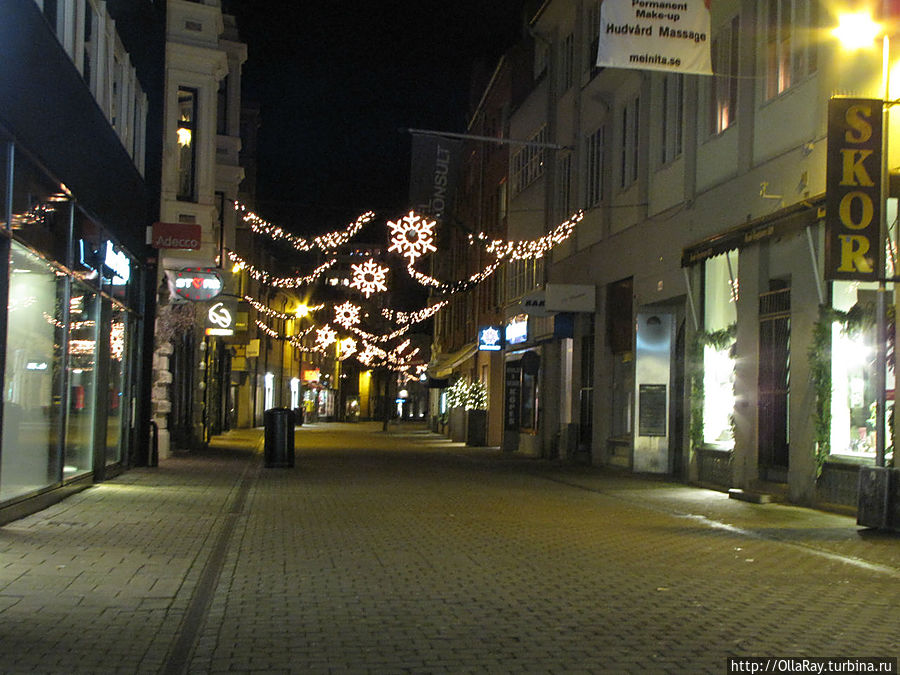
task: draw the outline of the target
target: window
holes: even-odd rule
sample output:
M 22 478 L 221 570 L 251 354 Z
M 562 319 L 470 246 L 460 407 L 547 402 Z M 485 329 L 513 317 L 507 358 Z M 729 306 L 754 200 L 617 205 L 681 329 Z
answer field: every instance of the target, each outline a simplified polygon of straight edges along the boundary
M 176 173 L 178 181 L 177 190 L 177 199 L 184 201 L 196 201 L 196 146 L 197 90 L 183 88 L 178 90 L 178 115 L 177 134 Z
M 680 74 L 667 74 L 662 81 L 661 152 L 660 160 L 662 164 L 667 164 L 682 154 L 683 148 L 684 102 L 684 76 Z
M 543 76 L 547 69 L 547 65 L 549 60 L 549 43 L 539 37 L 535 39 L 534 60 L 534 79 L 538 80 Z
M 91 2 L 87 1 L 84 5 L 84 13 L 82 75 L 85 82 L 93 92 L 95 86 L 94 75 L 94 69 L 100 67 L 96 60 L 97 48 L 99 40 L 99 32 L 97 24 L 97 17 Z
M 811 38 L 818 23 L 816 3 L 808 0 L 764 0 L 765 15 L 764 19 L 765 33 L 765 91 L 766 99 L 771 99 L 785 91 L 797 82 L 816 71 L 817 67 L 817 57 L 815 41 Z
M 597 56 L 599 45 L 599 40 L 601 21 L 600 7 L 602 2 L 596 0 L 588 7 L 587 14 L 587 23 L 589 34 L 588 47 L 588 51 L 585 62 L 588 70 L 592 73 L 597 72 L 602 69 L 596 66 Z
M 217 94 L 217 135 L 228 135 L 228 122 L 227 118 L 228 110 L 228 90 L 229 76 L 226 75 L 220 82 Z
M 726 27 L 711 42 L 711 55 L 714 75 L 709 81 L 710 92 L 709 99 L 709 133 L 712 135 L 720 133 L 732 125 L 736 120 L 737 102 L 739 27 L 739 17 L 733 17 Z
M 586 178 L 587 182 L 586 189 L 587 207 L 597 206 L 604 198 L 603 182 L 604 176 L 604 149 L 605 144 L 604 137 L 604 127 L 600 127 L 587 138 L 587 150 L 586 154 L 587 164 Z
M 640 104 L 639 97 L 635 97 L 622 109 L 621 126 L 622 138 L 620 176 L 620 187 L 625 188 L 629 187 L 636 182 L 638 176 L 639 134 L 639 124 Z
M 837 321 L 831 325 L 831 415 L 830 451 L 834 454 L 874 458 L 876 429 L 874 412 L 877 395 L 875 380 L 874 356 L 877 342 L 875 327 L 869 323 L 854 328 Z M 877 284 L 869 283 L 834 281 L 832 289 L 834 309 L 846 312 L 874 306 L 876 302 Z M 892 368 L 887 368 L 885 373 L 887 390 L 895 390 L 895 375 Z M 890 419 L 892 404 L 889 400 L 886 418 Z M 884 437 L 890 439 L 889 430 Z
M 502 229 L 505 225 L 508 211 L 507 192 L 507 183 L 505 179 L 499 184 L 497 191 L 498 217 L 498 224 Z
M 558 202 L 557 207 L 559 219 L 561 220 L 569 216 L 573 210 L 572 169 L 572 153 L 566 153 L 558 159 L 558 185 L 556 193 Z
M 543 175 L 545 149 L 536 144 L 546 144 L 548 136 L 547 126 L 543 125 L 538 131 L 531 136 L 529 140 L 530 144 L 525 146 L 512 157 L 513 179 L 513 185 L 517 193 L 522 191 Z
M 560 47 L 560 93 L 564 93 L 572 86 L 574 79 L 574 36 L 570 33 L 564 39 Z

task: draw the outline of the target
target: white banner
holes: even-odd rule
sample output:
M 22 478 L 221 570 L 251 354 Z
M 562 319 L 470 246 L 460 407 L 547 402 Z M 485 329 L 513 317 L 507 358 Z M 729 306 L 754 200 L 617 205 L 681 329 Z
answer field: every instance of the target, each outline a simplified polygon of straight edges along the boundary
M 711 75 L 712 71 L 710 52 L 710 21 L 709 0 L 687 0 L 683 2 L 672 2 L 661 0 L 604 0 L 601 5 L 601 16 L 597 66 Z

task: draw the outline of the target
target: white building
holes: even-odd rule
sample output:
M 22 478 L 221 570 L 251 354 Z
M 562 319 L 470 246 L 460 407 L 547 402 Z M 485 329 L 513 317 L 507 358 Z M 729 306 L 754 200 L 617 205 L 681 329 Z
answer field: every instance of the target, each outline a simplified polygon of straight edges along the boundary
M 218 270 L 226 287 L 231 273 L 225 268 L 224 249 L 233 246 L 236 216 L 232 205 L 244 174 L 239 162 L 241 68 L 247 57 L 246 46 L 239 41 L 233 19 L 222 12 L 219 0 L 168 0 L 167 13 L 165 103 L 160 221 L 178 226 L 199 226 L 199 244 L 193 249 L 160 248 L 159 265 L 160 284 L 164 289 L 175 271 L 193 268 Z M 166 456 L 172 443 L 185 447 L 204 442 L 210 429 L 214 429 L 230 384 L 223 357 L 225 346 L 221 339 L 204 337 L 209 302 L 187 302 L 164 291 L 158 318 L 156 355 L 154 361 L 154 417 L 160 429 L 160 456 Z M 172 334 L 171 325 L 179 315 L 190 328 Z
M 718 487 L 785 494 L 794 502 L 855 504 L 855 468 L 873 461 L 871 326 L 848 332 L 846 317 L 820 325 L 820 304 L 843 312 L 874 298 L 874 284 L 825 280 L 823 268 L 827 106 L 832 95 L 880 96 L 880 47 L 844 54 L 826 29 L 838 20 L 815 0 L 727 1 L 712 3 L 712 77 L 594 67 L 601 5 L 595 0 L 547 0 L 528 26 L 535 42 L 537 83 L 529 98 L 511 114 L 510 137 L 558 144 L 560 151 L 525 147 L 510 158 L 509 240 L 540 237 L 578 207 L 586 211 L 573 236 L 546 260 L 519 262 L 506 275 L 507 321 L 523 314 L 521 298 L 557 285 L 585 285 L 596 290 L 596 306 L 591 310 L 529 317 L 526 341 L 506 348 L 507 363 L 520 368 L 525 351 L 538 355 L 538 375 L 519 377 L 519 430 L 505 433 L 504 448 L 539 454 L 588 457 L 594 463 L 670 475 Z M 814 376 L 822 358 L 831 377 L 832 389 Z M 831 406 L 831 425 L 817 412 L 824 397 Z M 820 348 L 821 327 L 831 342 L 831 357 Z

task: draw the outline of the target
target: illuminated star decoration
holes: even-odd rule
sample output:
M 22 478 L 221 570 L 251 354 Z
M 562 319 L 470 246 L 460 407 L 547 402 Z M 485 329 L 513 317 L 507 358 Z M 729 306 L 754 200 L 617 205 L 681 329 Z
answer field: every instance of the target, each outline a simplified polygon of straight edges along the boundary
M 431 251 L 436 251 L 433 241 L 435 221 L 421 217 L 411 211 L 407 215 L 395 222 L 391 220 L 387 223 L 391 230 L 390 234 L 391 242 L 388 252 L 395 251 L 404 257 L 408 258 L 408 264 L 413 265 L 418 258 Z
M 335 317 L 334 321 L 348 330 L 360 322 L 360 307 L 348 301 L 334 307 Z
M 333 343 L 337 340 L 337 333 L 331 326 L 326 325 L 316 330 L 316 342 L 318 347 L 323 350 Z
M 379 265 L 374 260 L 370 259 L 360 265 L 352 264 L 353 278 L 349 287 L 356 288 L 368 298 L 374 293 L 380 291 L 387 291 L 387 287 L 385 283 L 388 269 Z

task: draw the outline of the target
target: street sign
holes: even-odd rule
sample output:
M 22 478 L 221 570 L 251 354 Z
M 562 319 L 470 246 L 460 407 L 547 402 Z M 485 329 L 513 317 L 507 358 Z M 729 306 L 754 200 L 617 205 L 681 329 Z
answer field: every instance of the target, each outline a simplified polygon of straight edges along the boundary
M 883 277 L 884 255 L 881 227 L 882 193 L 882 101 L 873 99 L 834 98 L 829 101 L 827 151 L 825 279 L 876 281 Z

